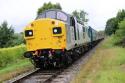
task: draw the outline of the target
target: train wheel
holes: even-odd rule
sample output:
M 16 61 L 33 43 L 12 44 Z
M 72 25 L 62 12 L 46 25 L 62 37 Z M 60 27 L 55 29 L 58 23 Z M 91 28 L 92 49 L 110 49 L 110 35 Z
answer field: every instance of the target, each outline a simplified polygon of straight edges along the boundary
M 70 64 L 72 63 L 72 59 L 70 55 L 66 54 L 65 54 L 63 58 L 64 67 L 66 67 Z
M 35 68 L 39 68 L 44 69 L 45 68 L 45 64 L 40 61 L 41 60 L 36 60 L 30 59 L 31 63 L 33 64 Z

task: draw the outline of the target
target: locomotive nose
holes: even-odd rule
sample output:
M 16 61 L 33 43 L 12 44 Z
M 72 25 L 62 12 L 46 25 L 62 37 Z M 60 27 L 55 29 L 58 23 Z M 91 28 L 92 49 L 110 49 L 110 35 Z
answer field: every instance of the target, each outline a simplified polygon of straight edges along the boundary
M 64 46 L 65 44 L 65 35 L 64 37 L 65 33 L 64 34 L 65 27 L 64 29 L 65 25 L 64 23 L 57 20 L 51 19 L 45 18 L 47 19 L 41 19 L 33 21 L 30 25 L 31 26 L 26 27 L 25 31 L 23 32 L 25 32 L 25 36 L 27 48 L 28 51 L 32 51 L 40 49 L 60 49 L 66 47 Z M 32 23 L 32 27 L 31 25 Z

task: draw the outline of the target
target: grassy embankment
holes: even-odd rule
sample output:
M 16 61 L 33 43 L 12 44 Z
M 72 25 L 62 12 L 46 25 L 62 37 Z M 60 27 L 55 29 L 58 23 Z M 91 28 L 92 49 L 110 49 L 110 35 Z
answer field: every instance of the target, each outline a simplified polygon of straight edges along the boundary
M 80 71 L 76 77 L 77 78 L 73 79 L 71 83 L 125 83 L 125 48 L 120 47 L 118 46 L 114 46 L 114 44 L 117 40 L 112 37 L 110 37 L 106 39 L 101 43 L 93 54 L 93 55 L 89 61 L 82 67 L 81 67 Z
M 32 68 L 32 66 L 30 62 L 29 62 L 27 58 L 26 60 L 23 56 L 24 51 L 26 51 L 26 49 L 24 45 L 19 45 L 21 46 L 10 47 L 12 48 L 6 48 L 0 49 L 0 82 L 4 80 L 8 79 L 21 73 L 26 71 L 30 68 Z

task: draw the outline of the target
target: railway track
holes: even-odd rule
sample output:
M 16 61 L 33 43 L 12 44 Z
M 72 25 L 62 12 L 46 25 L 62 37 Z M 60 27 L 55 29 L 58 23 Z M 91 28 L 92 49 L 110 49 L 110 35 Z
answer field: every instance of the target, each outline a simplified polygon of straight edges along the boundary
M 17 77 L 13 79 L 7 81 L 4 83 L 48 83 L 49 82 L 59 74 L 64 70 L 62 69 L 58 70 L 60 69 L 56 70 L 58 69 L 54 70 L 55 69 L 49 70 L 50 69 L 46 70 L 35 69 L 31 71 Z
M 13 79 L 9 80 L 3 83 L 68 83 L 72 80 L 76 73 L 78 73 L 79 69 L 80 69 L 81 65 L 84 65 L 94 52 L 98 45 L 93 48 L 93 49 L 86 53 L 81 58 L 76 61 L 71 65 L 65 69 L 59 69 L 61 70 L 57 69 L 45 70 L 35 69 L 29 72 L 19 76 Z

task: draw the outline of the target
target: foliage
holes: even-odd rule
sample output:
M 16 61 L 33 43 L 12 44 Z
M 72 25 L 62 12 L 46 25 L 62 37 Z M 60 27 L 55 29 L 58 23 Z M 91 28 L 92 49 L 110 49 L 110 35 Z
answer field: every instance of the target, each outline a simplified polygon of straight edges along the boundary
M 8 25 L 6 21 L 5 21 L 1 24 L 0 29 L 0 48 L 11 46 L 12 42 L 12 40 L 14 39 L 13 35 L 14 37 L 14 30 L 11 25 L 9 28 Z
M 106 24 L 105 32 L 107 35 L 111 35 L 114 34 L 114 36 L 113 36 L 115 40 L 116 40 L 118 41 L 114 44 L 117 45 L 119 45 L 125 47 L 125 10 L 119 10 L 119 12 L 118 12 L 116 17 L 112 18 L 109 19 Z
M 125 38 L 125 19 L 123 22 L 122 20 L 119 24 L 119 28 L 116 33 L 116 37 L 117 36 L 121 38 Z
M 25 43 L 24 36 L 23 37 L 23 32 L 19 33 L 15 33 L 14 36 L 13 45 L 12 43 L 13 46 L 23 44 L 21 43 Z
M 118 23 L 119 23 L 124 20 L 125 16 L 125 10 L 121 9 L 123 10 L 119 10 L 116 16 L 116 17 L 111 18 L 107 20 L 106 25 L 105 31 L 106 35 L 110 35 L 115 34 L 116 30 L 119 29 Z
M 105 33 L 108 35 L 116 34 L 115 33 L 118 27 L 118 22 L 116 18 L 114 17 L 115 18 L 110 18 L 106 23 Z
M 114 38 L 117 39 L 116 45 L 120 45 L 124 47 L 125 47 L 125 19 L 123 22 L 122 20 L 119 24 L 119 29 L 117 30 L 115 35 Z
M 3 67 L 7 66 L 8 64 L 15 63 L 22 59 L 23 59 L 23 54 L 26 50 L 25 46 L 23 45 L 19 45 L 21 46 L 17 46 L 9 48 L 4 48 L 0 49 L 0 68 Z
M 43 6 L 38 9 L 37 14 L 37 15 L 41 13 L 46 10 L 51 9 L 58 9 L 62 10 L 62 9 L 59 3 L 53 4 L 50 2 L 48 3 L 44 3 Z
M 78 19 L 80 20 L 80 13 L 76 10 L 72 12 L 73 16 L 74 16 Z
M 23 36 L 23 35 L 22 31 L 21 33 L 14 33 L 14 30 L 12 26 L 8 26 L 8 24 L 5 20 L 0 26 L 0 48 L 2 48 L 14 46 L 24 43 L 25 43 Z
M 89 15 L 84 11 L 82 10 L 79 12 L 76 10 L 72 12 L 72 15 L 76 17 L 78 21 L 87 22 L 88 20 L 86 17 L 86 15 Z
M 125 18 L 125 10 L 123 9 L 121 10 L 119 10 L 116 17 L 118 21 L 119 22 L 124 20 Z

